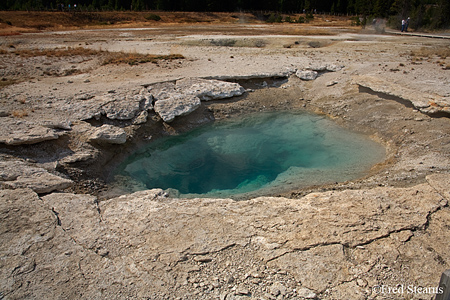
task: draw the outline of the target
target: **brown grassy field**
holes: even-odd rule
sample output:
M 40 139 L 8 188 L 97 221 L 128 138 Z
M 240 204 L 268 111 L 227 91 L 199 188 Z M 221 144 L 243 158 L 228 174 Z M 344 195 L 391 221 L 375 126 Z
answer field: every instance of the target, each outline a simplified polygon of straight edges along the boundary
M 14 35 L 27 32 L 34 32 L 73 29 L 115 27 L 113 28 L 130 27 L 150 27 L 161 26 L 163 27 L 181 23 L 192 24 L 196 23 L 207 24 L 264 24 L 265 22 L 263 14 L 242 13 L 200 12 L 133 12 L 129 11 L 121 12 L 36 12 L 14 11 L 0 11 L 0 36 Z M 342 17 L 322 15 L 316 15 L 308 24 L 294 24 L 300 26 L 316 26 L 351 27 L 351 20 L 347 17 Z M 301 15 L 289 15 L 292 20 L 297 20 Z M 159 21 L 154 20 L 154 16 L 160 17 Z M 283 23 L 284 26 L 292 25 L 292 23 Z
M 55 57 L 89 56 L 98 55 L 102 55 L 105 57 L 102 65 L 109 64 L 121 64 L 123 63 L 131 65 L 136 65 L 140 63 L 152 62 L 156 62 L 160 60 L 168 60 L 181 59 L 185 58 L 181 54 L 161 55 L 155 55 L 135 53 L 115 52 L 111 52 L 99 50 L 88 49 L 79 47 L 69 48 L 71 47 L 63 49 L 59 48 L 55 49 L 37 50 L 38 49 L 28 50 L 22 50 L 6 51 L 0 48 L 0 55 L 14 55 L 27 58 L 40 56 Z

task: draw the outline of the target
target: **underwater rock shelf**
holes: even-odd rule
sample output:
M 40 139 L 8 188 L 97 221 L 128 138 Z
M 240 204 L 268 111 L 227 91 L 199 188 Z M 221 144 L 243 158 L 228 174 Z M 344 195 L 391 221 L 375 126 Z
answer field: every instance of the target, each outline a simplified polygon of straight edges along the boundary
M 139 149 L 122 163 L 117 170 L 119 181 L 115 184 L 128 187 L 128 192 L 156 188 L 169 189 L 171 197 L 231 197 L 244 194 L 248 197 L 264 194 L 273 194 L 310 186 L 353 179 L 363 176 L 374 164 L 382 161 L 385 156 L 385 150 L 383 146 L 362 135 L 344 129 L 325 117 L 305 112 L 283 112 L 255 113 L 248 116 L 235 118 L 206 125 L 181 135 L 161 138 Z

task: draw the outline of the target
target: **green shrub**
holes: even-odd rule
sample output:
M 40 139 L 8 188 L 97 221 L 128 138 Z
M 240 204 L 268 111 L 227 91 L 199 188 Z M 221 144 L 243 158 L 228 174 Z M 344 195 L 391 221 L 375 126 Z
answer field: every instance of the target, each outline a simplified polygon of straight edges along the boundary
M 212 45 L 217 46 L 234 47 L 237 41 L 238 40 L 232 39 L 212 39 L 211 42 Z
M 150 20 L 156 21 L 160 21 L 161 19 L 161 17 L 159 15 L 155 14 L 151 14 L 147 16 L 146 15 L 145 19 Z
M 355 16 L 351 18 L 351 25 L 354 26 L 360 26 L 361 24 L 361 22 L 359 16 Z
M 268 18 L 266 22 L 269 23 L 281 23 L 282 21 L 282 16 L 278 14 L 272 13 Z

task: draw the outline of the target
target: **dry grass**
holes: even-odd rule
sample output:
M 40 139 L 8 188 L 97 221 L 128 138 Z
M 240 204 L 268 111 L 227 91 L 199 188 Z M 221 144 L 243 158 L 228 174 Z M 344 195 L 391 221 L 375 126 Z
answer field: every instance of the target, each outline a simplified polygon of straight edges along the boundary
M 412 64 L 420 64 L 420 62 L 425 60 L 428 62 L 437 64 L 445 70 L 450 70 L 450 64 L 445 60 L 450 57 L 450 47 L 444 46 L 439 47 L 423 47 L 420 49 L 411 51 L 410 55 L 412 56 Z
M 88 49 L 80 47 L 73 48 L 69 47 L 70 48 L 63 49 L 59 48 L 55 49 L 46 49 L 40 50 L 36 49 L 26 50 L 17 50 L 10 52 L 21 57 L 27 57 L 25 58 L 41 56 L 52 57 L 59 57 L 82 56 L 87 56 L 98 55 L 102 53 L 103 51 Z M 1 55 L 6 53 L 0 53 Z
M 124 64 L 135 65 L 143 63 L 147 63 L 150 62 L 155 63 L 161 60 L 167 60 L 184 59 L 184 56 L 179 54 L 161 55 L 144 54 L 136 53 L 127 53 L 119 52 L 117 53 L 109 53 L 109 57 L 103 62 L 104 65 L 111 64 Z
M 192 40 L 183 42 L 184 45 L 193 46 L 209 46 L 230 47 L 251 47 L 262 48 L 266 46 L 267 42 L 263 39 L 241 38 L 219 38 L 215 39 L 210 39 Z
M 21 33 L 12 31 L 8 31 L 10 32 L 0 32 L 0 36 L 12 36 L 21 35 Z
M 258 22 L 257 18 L 253 15 L 249 13 L 239 13 L 236 17 L 235 13 L 227 13 L 187 12 L 164 12 L 160 11 L 156 12 L 108 11 L 102 12 L 78 12 L 74 13 L 64 12 L 36 12 L 14 11 L 0 11 L 0 19 L 11 22 L 12 26 L 7 26 L 7 30 L 11 33 L 11 27 L 20 30 L 44 30 L 58 28 L 105 27 L 103 26 L 127 27 L 133 24 L 151 24 L 153 25 L 163 23 L 236 23 L 240 18 L 244 18 L 250 22 Z
M 6 22 L 9 21 L 10 25 L 0 26 L 0 35 L 10 35 L 19 34 L 22 32 L 38 32 L 44 30 L 53 30 L 85 28 L 96 28 L 113 27 L 117 28 L 155 26 L 164 26 L 168 24 L 196 23 L 216 25 L 217 24 L 266 24 L 265 16 L 257 14 L 238 12 L 164 12 L 160 11 L 154 12 L 111 11 L 99 12 L 78 12 L 74 13 L 64 12 L 36 12 L 14 11 L 0 11 L 0 18 Z M 288 32 L 296 25 L 328 27 L 336 27 L 351 28 L 351 19 L 348 17 L 342 17 L 327 15 L 317 15 L 306 24 L 294 24 L 286 22 L 280 25 L 285 26 Z M 283 15 L 283 20 L 288 16 L 293 20 L 298 20 L 299 16 L 304 17 L 304 14 Z M 276 26 L 278 33 L 280 28 Z M 312 34 L 310 31 L 306 34 Z
M 26 59 L 42 56 L 52 58 L 60 58 L 78 56 L 86 57 L 99 56 L 102 65 L 113 64 L 123 64 L 134 65 L 151 62 L 156 63 L 162 60 L 167 61 L 176 60 L 185 58 L 181 54 L 159 55 L 133 53 L 117 52 L 111 52 L 100 50 L 95 50 L 78 47 L 79 48 L 68 48 L 46 49 L 42 50 L 36 49 L 24 50 L 26 49 L 18 50 L 15 49 L 11 51 L 0 49 L 0 59 L 11 59 L 4 56 L 13 56 L 12 60 L 15 56 L 22 57 Z M 57 70 L 43 71 L 43 74 L 49 76 L 67 76 L 82 73 L 82 71 L 75 68 L 60 72 Z M 19 79 L 13 78 L 4 78 L 6 77 L 0 79 L 0 89 L 4 88 L 28 79 L 25 77 Z M 14 116 L 17 117 L 22 117 L 26 115 L 22 112 L 16 112 Z M 50 65 L 51 61 L 44 64 Z M 18 101 L 22 103 L 26 102 Z
M 22 118 L 28 116 L 28 112 L 24 109 L 20 110 L 15 110 L 11 112 L 11 115 L 16 118 Z
M 2 78 L 0 81 L 0 89 L 4 88 L 5 87 L 13 84 L 16 83 L 16 80 L 12 79 Z
M 450 47 L 422 47 L 421 49 L 417 50 L 413 50 L 410 55 L 414 57 L 428 58 L 430 59 L 434 57 L 440 57 L 441 59 L 445 59 L 450 56 Z
M 293 25 L 287 26 L 289 25 L 283 25 L 280 29 L 280 34 L 287 35 L 292 35 L 311 36 L 315 36 L 336 35 L 336 32 L 328 28 L 321 28 L 313 27 L 308 25 L 302 24 L 303 25 L 299 25 L 295 26 Z M 319 26 L 321 25 L 317 25 L 315 26 Z
M 136 65 L 142 63 L 152 62 L 155 63 L 160 60 L 166 60 L 185 59 L 181 54 L 159 55 L 118 52 L 111 52 L 100 50 L 87 49 L 82 47 L 70 48 L 71 47 L 64 49 L 59 48 L 55 49 L 45 49 L 41 50 L 37 49 L 23 50 L 17 50 L 9 52 L 4 50 L 0 50 L 0 55 L 12 54 L 26 58 L 42 56 L 51 57 L 61 57 L 84 56 L 92 56 L 101 55 L 105 56 L 105 60 L 103 61 L 103 65 L 112 64 L 123 64 Z

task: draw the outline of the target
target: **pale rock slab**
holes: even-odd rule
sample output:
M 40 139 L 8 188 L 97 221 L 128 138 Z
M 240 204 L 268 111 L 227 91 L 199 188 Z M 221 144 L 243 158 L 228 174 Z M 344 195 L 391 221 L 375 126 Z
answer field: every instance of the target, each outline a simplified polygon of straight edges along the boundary
M 149 92 L 155 100 L 156 101 L 166 99 L 171 97 L 175 94 L 178 95 L 182 94 L 178 91 L 176 91 L 175 82 L 169 81 L 171 82 L 162 82 L 149 85 L 147 88 Z
M 450 174 L 435 174 L 431 175 L 428 175 L 426 178 L 427 182 L 443 197 L 444 197 L 445 201 L 450 201 L 450 188 L 449 190 L 450 184 Z
M 148 112 L 145 110 L 139 113 L 133 121 L 133 125 L 138 125 L 146 123 L 148 119 Z
M 317 292 L 322 292 L 330 286 L 333 286 L 340 282 L 346 281 L 352 278 L 351 274 L 348 274 L 348 269 L 351 263 L 346 262 L 346 258 L 343 250 L 343 246 L 339 244 L 318 247 L 305 251 L 289 253 L 273 261 L 269 262 L 269 266 L 277 266 L 293 274 L 296 280 L 302 283 L 302 286 Z
M 339 71 L 344 68 L 344 66 L 332 64 L 312 64 L 307 67 L 303 69 L 300 69 L 296 71 L 296 76 L 303 80 L 308 81 L 314 80 L 318 77 L 319 73 L 331 72 L 335 72 Z
M 336 72 L 341 70 L 345 67 L 341 65 L 329 64 L 327 64 L 326 67 L 326 71 L 331 72 Z
M 371 190 L 359 190 L 338 191 L 311 194 L 297 200 L 275 197 L 263 197 L 251 200 L 238 202 L 227 199 L 202 199 L 157 201 L 144 199 L 137 193 L 109 200 L 101 203 L 102 219 L 125 244 L 129 243 L 135 247 L 142 244 L 142 240 L 152 240 L 152 251 L 159 249 L 172 253 L 210 253 L 231 245 L 255 243 L 261 251 L 256 255 L 267 261 L 296 249 L 306 251 L 320 245 L 346 245 L 353 247 L 387 236 L 391 233 L 422 228 L 428 222 L 427 215 L 441 207 L 442 198 L 430 185 L 425 184 L 409 188 L 379 188 Z M 131 229 L 125 236 L 121 231 L 121 225 Z M 173 234 L 179 238 L 173 239 Z M 136 234 L 131 233 L 136 229 Z
M 441 206 L 442 197 L 431 187 L 427 183 L 410 188 L 378 188 L 366 190 L 349 190 L 337 192 L 333 191 L 321 193 L 312 193 L 302 198 L 302 202 L 308 205 L 303 211 L 312 212 L 308 222 L 303 224 L 300 231 L 288 233 L 289 239 L 289 246 L 296 249 L 308 249 L 313 246 L 322 244 L 339 243 L 353 247 L 402 230 L 413 230 L 421 228 L 427 224 L 427 215 L 438 210 Z M 317 230 L 320 226 L 321 230 Z M 339 224 L 339 226 L 332 225 Z
M 146 111 L 152 108 L 152 95 L 144 88 L 139 91 L 132 91 L 128 93 L 109 93 L 102 96 L 102 102 L 106 102 L 106 104 L 102 105 L 102 109 L 107 118 L 111 119 L 124 120 L 128 120 L 132 119 L 140 113 L 140 111 Z
M 345 67 L 341 65 L 329 64 L 312 64 L 305 69 L 310 70 L 312 70 L 318 72 L 336 72 L 341 70 Z
M 243 80 L 254 79 L 277 78 L 286 78 L 295 73 L 297 69 L 289 66 L 284 68 L 284 70 L 279 70 L 271 72 L 266 72 L 248 73 L 244 75 L 227 75 L 209 76 L 204 79 L 219 80 L 223 81 L 230 80 Z
M 194 111 L 200 106 L 201 102 L 199 98 L 195 96 L 187 95 L 177 95 L 161 100 L 156 101 L 154 108 L 155 112 L 157 112 L 163 120 L 163 121 L 168 123 L 173 121 L 177 116 L 181 116 L 189 114 Z
M 367 288 L 359 287 L 355 280 L 349 282 L 345 282 L 329 289 L 327 295 L 331 299 L 345 299 L 362 300 L 366 300 L 372 291 L 373 286 Z M 373 297 L 377 296 L 374 293 Z
M 67 121 L 49 120 L 45 120 L 41 122 L 41 126 L 53 129 L 71 130 L 72 123 L 70 122 L 72 121 Z
M 63 158 L 59 160 L 60 163 L 65 164 L 69 164 L 78 162 L 82 162 L 90 160 L 95 158 L 98 154 L 98 152 L 94 151 L 84 151 L 80 150 L 82 151 L 76 152 Z
M 171 82 L 166 82 L 149 85 L 148 90 L 156 101 L 154 105 L 154 109 L 161 117 L 166 122 L 171 122 L 176 117 L 186 115 L 192 112 L 200 106 L 200 101 L 207 101 L 228 98 L 241 95 L 246 91 L 243 87 L 236 83 L 232 83 L 218 80 L 211 80 L 196 78 L 186 78 Z
M 146 88 L 117 92 L 113 91 L 99 95 L 90 95 L 90 97 L 79 99 L 71 99 L 58 102 L 57 107 L 60 111 L 68 112 L 72 121 L 83 120 L 88 120 L 93 118 L 98 119 L 103 115 L 112 120 L 128 120 L 132 119 L 142 111 L 152 109 L 152 104 L 153 98 Z
M 211 80 L 196 78 L 187 78 L 176 81 L 176 88 L 180 90 L 184 94 L 188 94 L 197 96 L 200 100 L 205 101 L 229 98 L 242 95 L 246 91 L 243 87 L 236 83 L 232 83 L 224 81 L 216 80 Z
M 95 251 L 104 247 L 97 244 L 102 241 L 103 229 L 97 205 L 97 198 L 94 196 L 82 194 L 60 193 L 54 193 L 41 197 L 45 205 L 57 215 L 59 224 L 65 232 L 71 236 L 79 244 L 88 249 L 92 249 Z
M 430 216 L 426 231 L 420 230 L 413 232 L 407 230 L 392 234 L 388 237 L 379 239 L 369 244 L 354 248 L 349 254 L 348 259 L 356 265 L 349 269 L 357 278 L 356 282 L 363 290 L 356 288 L 357 291 L 373 292 L 371 296 L 380 296 L 379 291 L 373 291 L 373 287 L 382 285 L 396 287 L 400 280 L 406 290 L 407 286 L 437 287 L 441 273 L 450 268 L 448 260 L 448 237 L 450 233 L 449 223 L 450 219 L 450 210 L 444 206 Z M 344 283 L 331 289 L 331 299 L 344 299 L 343 293 L 349 293 Z M 419 299 L 424 295 L 411 293 L 413 299 Z M 355 297 L 355 292 L 352 298 L 359 299 Z
M 125 280 L 125 270 L 119 266 L 114 266 L 113 262 L 83 247 L 67 234 L 58 224 L 58 215 L 46 206 L 36 193 L 29 189 L 17 189 L 15 190 L 0 190 L 0 216 L 2 225 L 0 231 L 0 252 L 2 256 L 0 272 L 0 289 L 3 295 L 8 298 L 23 299 L 27 298 L 42 299 L 88 299 L 113 298 L 121 291 L 127 290 Z M 117 279 L 116 287 L 112 288 L 110 283 Z
M 15 120 L 11 118 L 2 118 L 1 123 L 2 129 L 0 133 L 0 142 L 9 145 L 35 144 L 40 142 L 59 139 L 58 138 L 66 132 L 47 127 L 29 121 Z
M 317 78 L 318 74 L 318 72 L 310 70 L 300 70 L 296 72 L 296 76 L 303 80 L 308 81 L 314 80 Z
M 135 117 L 138 112 L 140 108 L 140 104 L 139 101 L 133 101 L 135 100 L 128 101 L 125 99 L 121 101 L 113 101 L 109 102 L 102 107 L 102 109 L 107 118 L 113 120 L 117 119 L 118 120 L 129 120 Z
M 163 277 L 169 272 L 188 257 L 201 255 L 194 263 L 214 263 L 222 250 L 234 247 L 251 245 L 252 253 L 263 265 L 286 271 L 301 283 L 300 294 L 307 298 L 326 291 L 339 298 L 360 299 L 346 290 L 350 287 L 363 294 L 366 286 L 373 286 L 374 281 L 367 277 L 367 284 L 357 285 L 357 279 L 385 263 L 395 267 L 399 253 L 404 264 L 408 264 L 407 273 L 422 274 L 421 282 L 428 284 L 445 255 L 448 245 L 446 231 L 450 215 L 436 182 L 444 184 L 449 177 L 431 179 L 437 188 L 422 184 L 406 188 L 383 188 L 313 193 L 297 200 L 278 197 L 265 197 L 244 201 L 234 201 L 230 199 L 171 199 L 160 189 L 143 191 L 98 202 L 94 196 L 60 193 L 43 196 L 42 201 L 30 190 L 0 191 L 0 209 L 4 231 L 0 232 L 2 239 L 11 243 L 0 243 L 0 249 L 5 253 L 0 272 L 14 272 L 13 276 L 6 276 L 8 282 L 0 281 L 0 288 L 17 296 L 23 295 L 26 289 L 16 282 L 29 281 L 26 291 L 37 296 L 65 293 L 85 284 L 84 296 L 95 298 L 99 289 L 110 296 L 118 291 L 132 293 L 125 285 L 133 281 L 133 288 L 144 296 L 149 289 L 162 290 L 175 282 L 169 276 Z M 444 233 L 439 241 L 425 234 L 413 234 L 428 225 L 431 231 Z M 64 280 L 57 286 L 42 284 L 43 278 L 56 278 L 59 273 Z M 284 284 L 276 286 L 272 284 L 271 293 L 283 295 Z M 4 178 L 14 179 L 14 173 L 5 173 Z M 118 282 L 118 286 L 107 283 Z M 33 251 L 26 253 L 31 246 Z
M 359 76 L 354 76 L 353 81 L 358 85 L 369 89 L 375 92 L 397 97 L 410 102 L 417 109 L 423 113 L 428 114 L 435 114 L 441 112 L 446 113 L 450 113 L 450 98 L 441 96 L 436 94 L 426 93 L 399 85 L 393 82 L 387 81 L 381 78 L 367 75 L 363 75 Z
M 81 121 L 92 119 L 92 118 L 99 119 L 103 113 L 102 107 L 108 103 L 109 99 L 106 99 L 102 96 L 97 96 L 87 100 L 71 101 L 67 101 L 63 103 L 58 107 L 60 111 L 68 112 L 72 121 L 83 120 Z
M 13 181 L 9 181 L 2 183 L 3 187 L 11 189 L 25 188 L 29 188 L 40 194 L 43 193 L 47 193 L 56 190 L 61 190 L 66 188 L 72 185 L 73 183 L 72 181 L 47 172 L 41 172 L 28 175 L 22 175 L 18 177 Z
M 12 189 L 27 188 L 31 189 L 37 193 L 47 193 L 52 191 L 65 189 L 74 183 L 70 180 L 50 173 L 45 169 L 33 166 L 21 161 L 0 161 L 0 186 L 3 188 Z
M 316 299 L 317 295 L 311 290 L 307 288 L 301 287 L 303 288 L 298 289 L 297 292 L 298 297 L 299 297 L 307 299 Z
M 325 64 L 320 64 L 316 63 L 315 65 L 314 63 L 310 65 L 305 69 L 310 70 L 312 70 L 318 72 L 322 72 L 326 71 L 327 67 L 327 65 Z
M 101 127 L 93 129 L 92 133 L 90 135 L 89 140 L 92 141 L 108 143 L 113 144 L 123 144 L 125 143 L 127 139 L 127 135 L 124 129 L 112 125 L 106 124 L 105 124 L 101 126 Z

